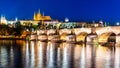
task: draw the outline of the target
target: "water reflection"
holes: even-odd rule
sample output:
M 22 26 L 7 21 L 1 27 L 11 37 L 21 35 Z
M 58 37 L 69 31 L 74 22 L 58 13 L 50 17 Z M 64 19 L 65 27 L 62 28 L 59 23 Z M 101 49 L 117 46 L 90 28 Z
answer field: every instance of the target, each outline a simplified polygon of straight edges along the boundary
M 57 49 L 59 45 L 60 44 L 54 43 L 50 43 L 49 41 L 47 48 L 47 64 L 48 66 L 46 67 L 51 68 L 56 68 L 57 66 L 57 52 L 58 50 Z
M 1 40 L 0 43 L 0 68 L 120 68 L 120 47 L 106 47 L 99 45 L 90 45 L 78 44 L 62 43 L 43 42 L 37 41 L 24 41 L 16 40 L 18 41 L 8 40 Z
M 74 46 L 75 48 L 74 44 L 72 44 L 66 43 L 63 48 L 63 57 L 62 55 L 63 59 L 63 65 L 62 63 L 63 67 L 64 68 L 71 68 L 75 65 L 73 63 L 74 51 Z

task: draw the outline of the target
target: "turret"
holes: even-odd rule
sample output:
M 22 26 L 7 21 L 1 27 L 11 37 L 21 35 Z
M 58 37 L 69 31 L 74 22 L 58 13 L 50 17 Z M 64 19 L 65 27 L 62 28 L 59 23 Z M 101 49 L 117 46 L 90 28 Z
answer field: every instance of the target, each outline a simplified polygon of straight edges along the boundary
M 43 21 L 45 20 L 48 21 L 46 20 L 51 20 L 51 17 L 49 16 L 44 16 L 44 12 L 43 14 L 40 13 L 40 9 L 37 14 L 35 13 L 34 12 L 33 20 Z
M 1 14 L 0 23 L 1 24 L 7 24 L 7 21 L 4 15 L 3 17 Z
M 34 15 L 33 20 L 37 20 L 37 16 L 35 12 L 34 11 Z
M 40 20 L 41 17 L 40 8 L 37 15 L 37 20 Z

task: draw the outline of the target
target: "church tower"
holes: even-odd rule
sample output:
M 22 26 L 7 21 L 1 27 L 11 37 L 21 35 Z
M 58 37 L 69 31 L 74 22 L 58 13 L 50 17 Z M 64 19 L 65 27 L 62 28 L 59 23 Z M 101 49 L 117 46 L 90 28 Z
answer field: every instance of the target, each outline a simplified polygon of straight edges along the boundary
M 40 20 L 41 17 L 40 8 L 37 14 L 37 20 Z
M 40 12 L 40 8 L 38 12 L 39 13 L 36 13 L 34 12 L 33 20 L 38 21 L 51 21 L 52 20 L 50 16 L 44 16 L 44 12 L 42 15 Z
M 34 13 L 33 20 L 37 20 L 37 16 L 35 12 Z
M 1 24 L 5 24 L 6 26 L 7 23 L 7 21 L 4 15 L 3 17 L 1 14 L 0 23 Z

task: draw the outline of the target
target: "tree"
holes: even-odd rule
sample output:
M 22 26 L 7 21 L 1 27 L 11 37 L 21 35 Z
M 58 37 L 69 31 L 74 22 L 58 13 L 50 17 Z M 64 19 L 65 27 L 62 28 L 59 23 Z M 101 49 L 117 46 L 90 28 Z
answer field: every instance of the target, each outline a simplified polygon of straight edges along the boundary
M 43 27 L 41 26 L 43 26 L 41 22 L 39 22 L 37 27 L 40 29 Z
M 38 26 L 36 25 L 32 25 L 32 27 L 34 30 L 38 30 Z
M 10 33 L 10 27 L 9 29 L 8 25 L 0 25 L 0 29 L 1 27 L 0 31 L 0 35 L 9 35 Z
M 15 23 L 15 30 L 14 28 L 15 32 L 15 35 L 18 36 L 19 36 L 23 33 L 24 29 L 22 25 L 21 25 L 19 21 Z
M 47 27 L 47 29 L 53 29 L 53 25 L 51 24 L 50 23 Z

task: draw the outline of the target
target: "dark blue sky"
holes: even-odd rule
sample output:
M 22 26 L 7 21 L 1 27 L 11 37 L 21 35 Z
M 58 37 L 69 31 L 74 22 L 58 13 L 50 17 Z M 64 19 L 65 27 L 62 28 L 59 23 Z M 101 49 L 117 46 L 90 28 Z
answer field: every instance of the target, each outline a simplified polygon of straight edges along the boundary
M 40 7 L 41 12 L 44 12 L 46 16 L 47 15 L 50 15 L 53 19 L 64 20 L 65 17 L 67 17 L 72 21 L 84 21 L 101 20 L 101 19 L 105 21 L 112 22 L 120 21 L 120 0 L 0 0 L 0 14 L 1 14 L 5 15 L 7 19 L 15 19 L 13 18 L 18 17 L 18 19 L 32 19 L 34 11 L 36 11 L 37 12 Z

